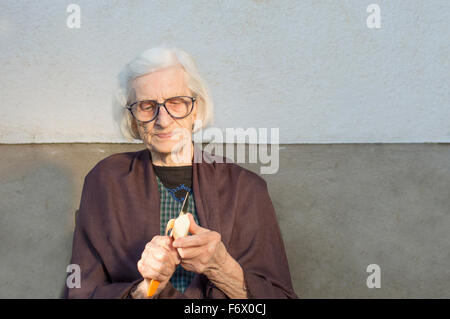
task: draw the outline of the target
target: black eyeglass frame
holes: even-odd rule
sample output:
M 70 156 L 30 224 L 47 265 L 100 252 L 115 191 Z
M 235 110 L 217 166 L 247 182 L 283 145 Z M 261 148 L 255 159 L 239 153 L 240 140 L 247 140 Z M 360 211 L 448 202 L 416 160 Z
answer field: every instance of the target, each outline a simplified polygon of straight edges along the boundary
M 171 117 L 177 119 L 182 119 L 190 115 L 193 109 L 194 105 L 194 103 L 197 99 L 196 97 L 184 96 L 174 96 L 163 101 L 165 102 L 161 103 L 157 103 L 159 102 L 155 100 L 147 100 L 137 101 L 133 103 L 126 107 L 128 109 L 135 120 L 141 123 L 148 123 L 156 119 L 159 114 L 160 107 L 163 106 Z M 165 105 L 167 101 L 172 99 L 174 98 L 178 98 L 180 97 L 187 98 L 191 99 L 191 107 L 189 111 L 186 115 L 181 117 L 173 116 L 169 111 Z M 133 106 L 141 102 L 155 102 L 156 104 L 157 110 L 154 117 L 151 119 L 147 121 L 142 121 L 136 118 L 132 111 Z

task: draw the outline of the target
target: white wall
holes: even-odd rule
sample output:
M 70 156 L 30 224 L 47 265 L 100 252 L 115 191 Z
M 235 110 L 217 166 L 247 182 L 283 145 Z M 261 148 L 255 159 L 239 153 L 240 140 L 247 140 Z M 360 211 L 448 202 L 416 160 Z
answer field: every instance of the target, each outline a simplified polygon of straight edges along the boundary
M 450 0 L 383 1 L 379 0 L 277 1 L 75 1 L 81 8 L 81 29 L 71 29 L 66 26 L 67 8 L 71 1 L 42 1 L 2 1 L 0 8 L 0 117 L 0 143 L 83 142 L 125 142 L 114 119 L 113 102 L 119 70 L 140 51 L 162 43 L 179 46 L 193 55 L 210 86 L 216 105 L 214 126 L 223 129 L 230 127 L 280 128 L 280 143 L 450 142 L 450 23 Z M 368 29 L 366 7 L 371 3 L 378 3 L 381 9 L 381 29 Z

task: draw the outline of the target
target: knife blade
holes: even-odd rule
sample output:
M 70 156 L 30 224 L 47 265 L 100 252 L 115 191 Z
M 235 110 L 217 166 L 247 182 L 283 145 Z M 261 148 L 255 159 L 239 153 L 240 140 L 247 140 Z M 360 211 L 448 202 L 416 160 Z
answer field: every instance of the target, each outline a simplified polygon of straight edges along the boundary
M 181 216 L 188 212 L 187 211 L 189 204 L 189 190 L 186 194 L 184 201 L 182 205 L 181 212 L 180 210 L 179 216 Z

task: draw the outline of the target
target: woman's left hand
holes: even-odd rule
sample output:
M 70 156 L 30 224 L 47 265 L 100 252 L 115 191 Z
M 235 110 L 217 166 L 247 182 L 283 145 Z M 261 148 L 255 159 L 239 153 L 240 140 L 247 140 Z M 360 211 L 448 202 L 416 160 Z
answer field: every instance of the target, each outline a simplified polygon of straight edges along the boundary
M 172 246 L 177 249 L 181 259 L 181 266 L 188 271 L 204 274 L 208 276 L 209 273 L 219 269 L 226 262 L 228 257 L 228 253 L 224 245 L 221 240 L 221 235 L 217 232 L 201 227 L 196 223 L 191 213 L 187 213 L 190 221 L 189 232 L 193 235 L 179 238 L 172 242 Z

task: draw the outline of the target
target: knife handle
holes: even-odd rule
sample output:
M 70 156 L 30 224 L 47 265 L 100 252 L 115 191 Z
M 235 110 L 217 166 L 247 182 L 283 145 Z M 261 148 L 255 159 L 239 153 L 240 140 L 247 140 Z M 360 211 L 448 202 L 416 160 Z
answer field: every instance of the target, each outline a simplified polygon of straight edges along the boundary
M 152 297 L 155 293 L 160 283 L 159 281 L 155 280 L 152 279 L 149 285 L 148 286 L 147 297 Z

